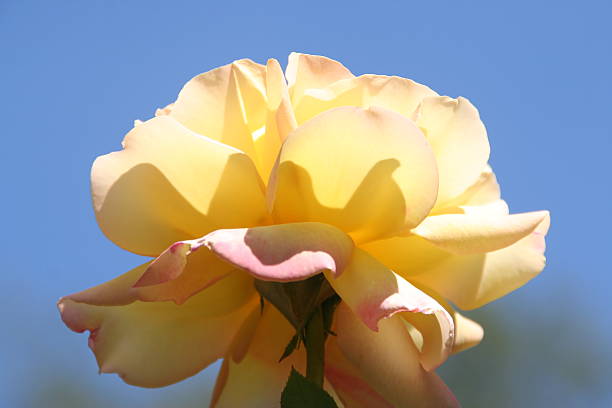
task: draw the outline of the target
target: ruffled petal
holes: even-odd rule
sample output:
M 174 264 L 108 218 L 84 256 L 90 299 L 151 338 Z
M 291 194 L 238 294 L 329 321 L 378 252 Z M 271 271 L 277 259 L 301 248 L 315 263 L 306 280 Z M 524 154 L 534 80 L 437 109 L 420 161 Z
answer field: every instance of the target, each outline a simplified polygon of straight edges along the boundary
M 160 387 L 177 382 L 195 374 L 228 352 L 228 348 L 241 324 L 253 308 L 257 307 L 257 300 L 249 276 L 236 273 L 194 296 L 181 306 L 166 302 L 135 302 L 122 306 L 98 306 L 80 302 L 84 297 L 71 296 L 60 299 L 58 306 L 64 323 L 71 329 L 77 332 L 90 331 L 89 346 L 95 354 L 101 373 L 116 373 L 129 384 L 145 387 Z
M 325 87 L 337 81 L 344 79 L 353 77 L 353 74 L 339 62 L 323 56 L 304 54 L 292 52 L 289 56 L 286 73 L 292 104 L 296 105 L 302 97 L 305 91 L 312 88 L 316 89 Z
M 298 123 L 302 123 L 318 114 L 330 109 L 342 106 L 357 106 L 362 107 L 379 106 L 399 113 L 409 118 L 425 97 L 438 96 L 436 92 L 424 85 L 419 84 L 411 80 L 395 76 L 389 76 L 368 74 L 357 77 L 353 77 L 335 82 L 325 88 L 307 89 L 294 107 Z
M 427 215 L 436 199 L 437 181 L 435 158 L 420 130 L 408 119 L 394 112 L 381 108 L 364 109 L 353 107 L 341 107 L 321 114 L 296 129 L 284 143 L 268 189 L 268 199 L 273 215 L 278 223 L 313 221 L 331 224 L 350 234 L 356 242 L 363 242 L 395 234 L 401 230 L 413 228 Z
M 206 246 L 217 255 L 226 261 L 250 273 L 258 279 L 278 282 L 301 280 L 326 270 L 330 271 L 335 275 L 340 274 L 349 262 L 353 248 L 353 243 L 349 236 L 329 225 L 318 223 L 293 223 L 251 228 L 215 231 L 200 240 L 200 244 Z
M 190 80 L 182 89 L 170 112 L 171 116 L 195 132 L 234 147 L 246 153 L 256 162 L 257 158 L 252 134 L 266 124 L 266 93 L 265 84 L 266 70 L 264 66 L 247 59 L 242 59 L 199 75 Z
M 549 215 L 547 211 L 525 213 L 508 215 L 498 215 L 485 212 L 475 212 L 464 214 L 450 214 L 436 215 L 428 217 L 411 232 L 425 239 L 440 248 L 455 254 L 470 254 L 488 252 L 504 248 L 531 234 Z
M 111 240 L 124 249 L 143 255 L 156 256 L 174 242 L 201 236 L 216 229 L 258 225 L 267 217 L 263 191 L 263 184 L 251 160 L 242 152 L 191 131 L 169 116 L 160 116 L 141 124 L 128 133 L 123 142 L 124 150 L 97 158 L 92 169 L 92 190 L 95 213 L 101 229 Z
M 420 359 L 425 369 L 430 370 L 440 365 L 448 357 L 453 345 L 454 327 L 452 318 L 444 308 L 439 303 L 392 271 L 365 252 L 359 249 L 355 249 L 352 260 L 341 277 L 334 277 L 326 273 L 329 282 L 336 292 L 361 320 L 373 331 L 378 331 L 378 327 L 382 319 L 388 318 L 400 312 L 402 317 L 418 329 L 424 338 L 422 351 Z
M 453 302 L 462 309 L 474 309 L 505 295 L 510 292 L 520 287 L 536 276 L 545 267 L 545 236 L 549 227 L 549 218 L 547 213 L 545 217 L 531 233 L 510 246 L 496 251 L 480 254 L 446 256 L 443 260 L 430 264 L 428 268 L 410 277 L 411 281 L 432 289 Z
M 220 280 L 235 272 L 235 267 L 221 260 L 208 250 L 197 251 L 201 245 L 196 240 L 178 242 L 172 245 L 150 264 L 140 278 L 134 283 L 133 287 L 139 300 L 148 301 L 173 301 L 177 304 L 182 304 L 190 297 Z
M 415 114 L 416 123 L 422 129 L 431 145 L 436 157 L 439 175 L 439 189 L 436 207 L 446 206 L 446 202 L 461 194 L 477 180 L 488 160 L 490 151 L 486 130 L 475 107 L 465 98 L 454 99 L 447 97 L 429 97 L 424 99 Z
M 290 372 L 292 365 L 300 372 L 304 372 L 305 360 L 303 353 L 303 347 L 295 351 L 292 355 L 280 362 L 279 361 L 285 347 L 295 333 L 294 329 L 273 305 L 266 304 L 252 340 L 244 357 L 240 362 L 236 362 L 231 356 L 226 357 L 216 383 L 210 408 L 233 408 L 238 407 L 271 408 L 280 407 L 280 397 Z
M 337 343 L 343 354 L 352 365 L 358 368 L 363 379 L 386 400 L 396 407 L 459 407 L 458 402 L 450 391 L 434 372 L 428 372 L 419 364 L 418 351 L 400 318 L 396 316 L 379 322 L 379 332 L 370 331 L 345 304 L 341 303 L 336 312 L 335 330 L 337 334 Z

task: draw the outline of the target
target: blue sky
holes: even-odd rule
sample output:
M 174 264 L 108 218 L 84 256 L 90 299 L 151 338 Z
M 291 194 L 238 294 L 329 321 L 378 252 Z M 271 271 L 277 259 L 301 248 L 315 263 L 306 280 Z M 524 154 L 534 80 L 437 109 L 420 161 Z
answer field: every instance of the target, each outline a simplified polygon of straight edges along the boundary
M 131 401 L 136 405 L 211 386 L 207 374 L 166 390 L 147 391 L 125 386 L 112 376 L 98 377 L 84 337 L 69 332 L 60 322 L 54 304 L 59 296 L 105 281 L 141 262 L 140 258 L 121 250 L 105 239 L 96 225 L 90 203 L 89 172 L 94 157 L 120 148 L 120 141 L 135 119 L 148 119 L 157 108 L 173 101 L 181 86 L 194 75 L 245 56 L 261 63 L 274 56 L 284 65 L 290 51 L 316 53 L 339 59 L 356 74 L 373 73 L 406 76 L 449 96 L 466 96 L 479 108 L 492 145 L 491 163 L 513 212 L 549 209 L 553 218 L 548 240 L 548 266 L 542 275 L 521 290 L 488 307 L 503 311 L 527 333 L 545 327 L 541 319 L 567 313 L 567 331 L 587 327 L 578 348 L 610 344 L 612 334 L 609 294 L 612 285 L 610 253 L 612 245 L 611 187 L 612 115 L 612 30 L 609 23 L 612 7 L 605 1 L 492 2 L 488 1 L 300 2 L 221 2 L 69 1 L 61 2 L 2 0 L 0 7 L 0 109 L 3 156 L 0 165 L 3 256 L 1 262 L 4 312 L 0 318 L 0 395 L 7 395 L 7 407 L 23 403 L 26 393 L 61 365 L 62 381 L 93 386 L 109 401 Z M 535 348 L 516 358 L 537 359 L 540 352 Z M 591 396 L 594 402 L 612 401 L 612 395 Z M 610 346 L 599 351 L 601 358 L 610 358 Z M 559 395 L 569 391 L 553 381 Z M 550 333 L 551 344 L 564 333 Z M 580 401 L 579 397 L 566 395 L 564 401 Z M 537 374 L 532 380 L 549 384 Z

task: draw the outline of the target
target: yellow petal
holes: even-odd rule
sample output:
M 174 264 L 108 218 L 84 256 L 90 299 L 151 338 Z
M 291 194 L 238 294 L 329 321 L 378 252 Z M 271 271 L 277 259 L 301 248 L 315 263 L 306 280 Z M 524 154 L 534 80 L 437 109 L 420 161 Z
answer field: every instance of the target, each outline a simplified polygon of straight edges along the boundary
M 368 74 L 357 77 L 353 77 L 335 82 L 325 88 L 307 89 L 294 107 L 297 120 L 300 124 L 322 112 L 339 106 L 358 106 L 362 107 L 379 106 L 399 113 L 407 117 L 411 117 L 416 109 L 424 98 L 438 95 L 434 91 L 427 87 L 411 80 L 395 76 L 389 76 Z
M 420 358 L 424 368 L 431 371 L 445 361 L 451 350 L 453 343 L 454 330 L 452 318 L 438 302 L 387 268 L 365 252 L 355 248 L 351 262 L 339 278 L 328 272 L 324 273 L 335 291 L 352 310 L 371 329 L 377 331 L 382 319 L 388 318 L 398 313 L 421 332 L 423 339 L 423 346 Z
M 305 90 L 312 88 L 322 88 L 339 80 L 353 77 L 350 71 L 340 63 L 327 57 L 297 53 L 290 53 L 286 72 L 292 103 L 295 105 L 301 98 Z
M 423 270 L 418 274 L 410 277 L 411 281 L 430 288 L 453 302 L 462 309 L 474 309 L 494 300 L 518 288 L 536 276 L 543 268 L 545 264 L 544 252 L 545 248 L 544 238 L 548 230 L 549 224 L 548 214 L 532 233 L 506 248 L 482 254 L 446 256 L 442 261 L 431 264 L 429 268 Z
M 448 213 L 464 213 L 474 206 L 481 210 L 483 206 L 500 205 L 501 197 L 500 188 L 495 175 L 488 164 L 478 178 L 473 184 L 460 195 L 446 202 L 443 207 L 439 206 L 432 210 L 432 215 Z M 509 214 L 506 207 L 502 214 Z
M 289 98 L 286 83 L 279 63 L 274 59 L 270 59 L 267 64 L 266 71 L 266 83 L 267 109 L 265 127 L 258 130 L 253 133 L 253 138 L 257 155 L 258 170 L 263 180 L 267 182 L 271 171 L 279 151 L 281 144 L 286 138 L 289 132 L 293 130 L 297 126 Z
M 482 340 L 484 336 L 484 330 L 478 323 L 466 317 L 455 311 L 451 314 L 453 315 L 456 331 L 455 341 L 452 352 L 454 354 L 466 350 L 479 344 Z
M 490 149 L 485 128 L 475 107 L 465 98 L 452 99 L 447 97 L 430 97 L 423 100 L 415 115 L 418 126 L 422 129 L 431 145 L 436 157 L 439 175 L 439 189 L 436 207 L 445 206 L 446 202 L 461 194 L 477 180 L 488 160 Z
M 250 60 L 243 59 L 196 76 L 184 86 L 172 108 L 170 115 L 193 131 L 232 146 L 246 153 L 256 161 L 256 156 L 252 133 L 265 125 L 266 115 L 265 67 Z
M 413 228 L 427 215 L 436 199 L 437 176 L 434 157 L 423 135 L 410 120 L 394 112 L 380 108 L 365 109 L 353 107 L 341 107 L 326 112 L 300 126 L 288 137 L 283 146 L 268 188 L 268 198 L 274 216 L 279 223 L 311 221 L 328 223 L 346 231 L 358 243 L 390 235 L 406 228 Z
M 418 351 L 399 316 L 393 317 L 380 321 L 380 332 L 374 332 L 368 329 L 351 311 L 345 304 L 341 303 L 336 312 L 335 330 L 337 334 L 337 342 L 340 349 L 353 366 L 358 368 L 361 375 L 371 387 L 394 406 L 399 407 L 459 407 L 458 403 L 450 391 L 434 372 L 425 371 L 419 362 Z
M 469 254 L 493 251 L 504 248 L 531 234 L 549 216 L 547 211 L 525 213 L 508 215 L 499 215 L 476 212 L 465 214 L 446 214 L 427 217 L 419 226 L 412 230 L 412 233 L 421 237 L 442 249 L 457 254 Z
M 89 345 L 95 355 L 102 373 L 118 373 L 126 383 L 144 387 L 160 387 L 177 382 L 195 374 L 225 354 L 242 322 L 253 308 L 257 307 L 257 300 L 253 289 L 246 291 L 242 290 L 246 281 L 237 274 L 223 280 L 190 299 L 182 306 L 166 302 L 135 302 L 122 306 L 98 306 L 76 301 L 70 297 L 62 298 L 58 304 L 64 322 L 69 328 L 77 332 L 90 331 Z M 246 294 L 241 297 L 240 292 Z
M 139 254 L 156 256 L 174 242 L 201 236 L 220 227 L 241 227 L 258 225 L 266 216 L 263 185 L 251 160 L 242 152 L 190 131 L 169 116 L 160 116 L 141 124 L 128 133 L 123 142 L 124 150 L 99 157 L 92 167 L 92 193 L 97 220 L 103 232 L 120 247 Z
M 247 352 L 243 359 L 238 363 L 231 358 L 226 357 L 213 394 L 211 408 L 222 408 L 251 407 L 272 408 L 280 406 L 280 396 L 289 375 L 292 365 L 300 372 L 304 372 L 304 364 L 303 347 L 295 351 L 292 355 L 280 362 L 278 361 L 295 331 L 277 309 L 267 303 Z

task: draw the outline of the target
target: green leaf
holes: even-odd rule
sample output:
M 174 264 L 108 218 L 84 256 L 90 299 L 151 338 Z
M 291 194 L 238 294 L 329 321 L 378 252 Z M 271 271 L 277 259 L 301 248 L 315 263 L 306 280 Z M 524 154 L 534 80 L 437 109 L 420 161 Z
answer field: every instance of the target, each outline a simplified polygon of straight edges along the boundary
M 324 390 L 304 377 L 293 368 L 286 385 L 281 395 L 281 408 L 338 408 L 332 397 Z
M 296 333 L 291 339 L 287 345 L 279 361 L 280 362 L 290 355 L 298 346 L 299 345 L 300 337 L 299 333 Z

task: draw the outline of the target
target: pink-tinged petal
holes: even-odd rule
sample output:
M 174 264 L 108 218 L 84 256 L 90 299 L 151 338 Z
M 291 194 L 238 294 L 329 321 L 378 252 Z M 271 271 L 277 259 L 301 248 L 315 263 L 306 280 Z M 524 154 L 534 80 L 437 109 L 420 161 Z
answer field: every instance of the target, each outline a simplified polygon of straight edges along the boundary
M 440 365 L 448 356 L 452 348 L 454 331 L 453 320 L 444 307 L 432 298 L 386 267 L 364 251 L 355 248 L 351 262 L 340 277 L 334 277 L 328 274 L 328 281 L 340 297 L 371 330 L 378 331 L 381 321 L 403 311 L 402 317 L 417 328 L 422 334 L 425 339 L 420 359 L 425 369 L 430 370 Z
M 423 134 L 408 118 L 386 109 L 375 107 L 364 109 L 356 107 L 340 107 L 323 113 L 301 125 L 289 135 L 282 148 L 268 186 L 268 204 L 277 223 L 301 222 L 305 221 L 324 222 L 345 231 L 358 243 L 394 235 L 400 231 L 416 227 L 430 211 L 436 198 L 437 184 L 437 170 L 434 156 Z
M 507 247 L 532 233 L 545 220 L 549 217 L 548 211 L 542 211 L 508 215 L 491 214 L 485 211 L 475 211 L 464 214 L 447 214 L 430 216 L 410 232 L 425 239 L 440 248 L 453 253 L 461 255 L 488 252 L 493 251 Z
M 424 98 L 414 116 L 417 124 L 423 131 L 431 145 L 436 157 L 439 175 L 439 189 L 436 207 L 445 207 L 447 202 L 460 195 L 478 179 L 489 158 L 490 148 L 485 127 L 480 119 L 477 109 L 465 98 L 435 97 Z
M 238 363 L 230 356 L 225 358 L 212 398 L 211 408 L 235 408 L 239 407 L 268 408 L 279 407 L 281 393 L 285 385 L 292 366 L 304 373 L 305 361 L 303 346 L 282 362 L 278 361 L 288 343 L 295 332 L 293 328 L 281 314 L 271 304 L 266 304 L 262 315 L 258 322 L 255 332 L 244 357 Z
M 334 336 L 327 339 L 325 354 L 325 376 L 342 402 L 345 408 L 394 408 L 391 404 L 383 398 L 380 394 L 370 387 L 366 381 L 361 376 L 358 369 L 353 366 L 344 356 L 337 346 Z
M 177 382 L 195 374 L 228 352 L 228 348 L 241 324 L 253 308 L 258 307 L 251 280 L 244 274 L 236 273 L 188 300 L 184 305 L 179 306 L 166 302 L 136 302 L 122 306 L 97 306 L 75 301 L 70 298 L 62 298 L 58 304 L 63 321 L 71 329 L 77 332 L 90 331 L 89 345 L 96 357 L 101 373 L 118 373 L 124 381 L 130 384 L 145 387 L 160 387 Z
M 334 329 L 337 334 L 337 344 L 345 357 L 359 372 L 367 384 L 395 407 L 459 407 L 458 402 L 451 392 L 435 373 L 426 371 L 420 364 L 418 351 L 399 315 L 379 322 L 379 331 L 375 332 L 367 328 L 345 303 L 341 303 L 336 312 Z
M 197 240 L 177 242 L 173 244 L 149 265 L 144 273 L 134 284 L 138 299 L 145 301 L 163 301 L 170 300 L 178 304 L 182 304 L 190 297 L 220 280 L 235 272 L 235 267 L 221 260 L 206 249 L 198 251 L 202 244 Z
M 224 260 L 248 272 L 259 279 L 279 282 L 301 280 L 326 270 L 330 271 L 335 275 L 340 274 L 349 261 L 353 248 L 353 241 L 341 231 L 329 225 L 318 223 L 296 223 L 250 228 L 215 231 L 201 239 L 201 244 L 206 246 L 213 252 Z
M 288 64 L 286 70 L 286 77 L 288 81 L 290 95 L 293 104 L 297 104 L 307 89 L 312 89 L 323 88 L 335 82 L 343 79 L 352 78 L 353 74 L 339 62 L 323 56 L 303 54 L 294 52 L 289 55 Z
M 423 99 L 432 96 L 437 96 L 437 93 L 426 86 L 417 83 L 411 80 L 395 76 L 375 75 L 368 74 L 357 77 L 352 77 L 335 82 L 326 87 L 307 89 L 294 107 L 297 122 L 301 124 L 307 120 L 327 110 L 342 106 L 354 106 L 363 107 L 378 106 L 394 111 L 405 116 L 410 117 Z
M 439 262 L 433 263 L 418 274 L 410 277 L 411 281 L 432 289 L 462 309 L 474 309 L 494 300 L 520 287 L 539 274 L 545 265 L 545 238 L 550 222 L 548 214 L 541 222 L 531 233 L 510 246 L 496 251 L 480 254 L 448 256 Z
M 123 144 L 124 150 L 96 158 L 92 170 L 92 191 L 94 208 L 98 222 L 103 232 L 114 242 L 123 248 L 139 254 L 157 256 L 173 242 L 201 236 L 216 229 L 258 225 L 267 218 L 262 182 L 251 159 L 240 151 L 211 139 L 194 133 L 169 116 L 160 116 L 138 125 L 126 135 Z

